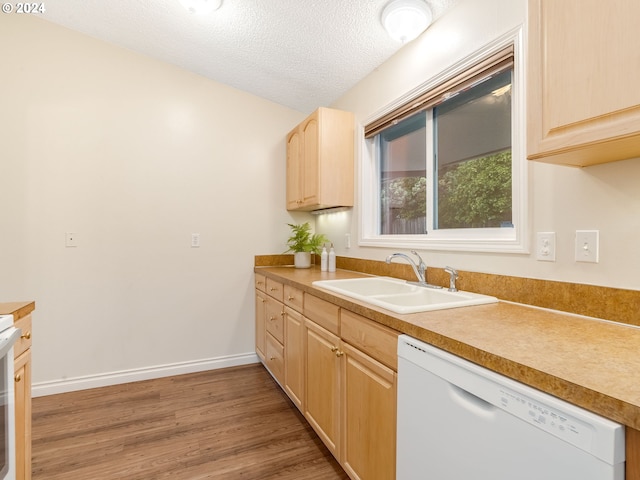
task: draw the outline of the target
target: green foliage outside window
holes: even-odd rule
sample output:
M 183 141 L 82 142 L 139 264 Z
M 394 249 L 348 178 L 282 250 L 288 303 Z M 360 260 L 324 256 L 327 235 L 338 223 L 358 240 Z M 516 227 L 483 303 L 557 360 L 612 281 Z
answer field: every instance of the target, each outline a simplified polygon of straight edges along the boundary
M 512 189 L 511 150 L 441 168 L 438 184 L 438 216 L 437 223 L 439 229 L 462 228 L 485 228 L 511 226 L 512 212 Z M 381 191 L 382 211 L 387 222 L 404 221 L 426 217 L 426 191 L 427 179 L 423 175 L 413 177 L 400 177 L 389 180 Z M 402 233 L 420 233 L 407 230 Z
M 506 225 L 511 226 L 512 212 L 512 191 L 511 150 L 504 152 L 468 161 L 454 165 L 446 169 L 442 169 L 438 183 L 438 228 L 479 228 L 500 227 Z

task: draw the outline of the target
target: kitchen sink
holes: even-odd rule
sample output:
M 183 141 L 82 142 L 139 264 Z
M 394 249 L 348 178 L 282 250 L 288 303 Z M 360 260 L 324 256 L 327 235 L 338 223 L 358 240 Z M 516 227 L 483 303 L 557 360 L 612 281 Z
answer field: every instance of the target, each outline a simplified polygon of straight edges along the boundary
M 493 303 L 499 301 L 495 297 L 463 291 L 451 292 L 445 289 L 431 288 L 409 283 L 403 280 L 389 277 L 367 277 L 363 278 L 314 281 L 313 286 L 318 287 L 402 314 L 413 313 Z

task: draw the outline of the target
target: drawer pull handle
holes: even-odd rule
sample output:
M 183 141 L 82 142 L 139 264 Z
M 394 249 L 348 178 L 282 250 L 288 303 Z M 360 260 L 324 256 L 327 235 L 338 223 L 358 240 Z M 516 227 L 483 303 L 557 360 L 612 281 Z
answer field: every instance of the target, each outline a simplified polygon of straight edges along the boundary
M 276 287 L 272 287 L 271 286 L 270 291 L 276 291 L 279 289 Z
M 22 334 L 20 338 L 29 340 L 30 338 L 31 340 L 31 331 L 29 331 L 25 334 L 23 336 Z
M 291 301 L 295 300 L 294 299 L 294 297 L 292 296 L 288 296 L 288 300 Z
M 344 355 L 344 352 L 340 351 L 336 351 L 335 353 L 336 357 L 340 357 Z
M 270 361 L 274 361 L 275 359 L 275 357 L 271 356 L 270 359 Z
M 22 378 L 21 375 L 22 374 L 16 374 L 14 378 L 15 380 L 15 382 L 20 382 Z

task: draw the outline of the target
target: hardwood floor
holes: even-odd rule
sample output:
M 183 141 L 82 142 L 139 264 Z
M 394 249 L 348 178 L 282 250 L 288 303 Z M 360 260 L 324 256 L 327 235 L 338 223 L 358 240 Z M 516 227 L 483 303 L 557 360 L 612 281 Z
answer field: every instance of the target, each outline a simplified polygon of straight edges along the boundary
M 262 365 L 258 364 L 178 376 L 37 398 L 33 398 L 33 480 L 92 480 L 115 479 L 139 480 L 172 479 L 178 480 L 225 479 L 333 480 L 349 478 L 318 438 L 304 418 L 268 374 Z

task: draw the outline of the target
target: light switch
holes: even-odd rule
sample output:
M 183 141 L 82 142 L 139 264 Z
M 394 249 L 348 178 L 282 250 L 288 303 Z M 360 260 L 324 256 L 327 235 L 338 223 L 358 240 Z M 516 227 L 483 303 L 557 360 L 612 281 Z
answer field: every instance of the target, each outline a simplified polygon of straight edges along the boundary
M 191 247 L 194 248 L 199 248 L 200 246 L 200 234 L 198 233 L 192 233 L 191 236 Z
M 598 263 L 599 259 L 599 231 L 595 230 L 588 231 L 582 230 L 576 231 L 575 244 L 575 262 L 583 262 Z
M 540 261 L 545 261 L 556 262 L 556 236 L 555 232 L 537 232 L 536 251 L 536 259 Z

